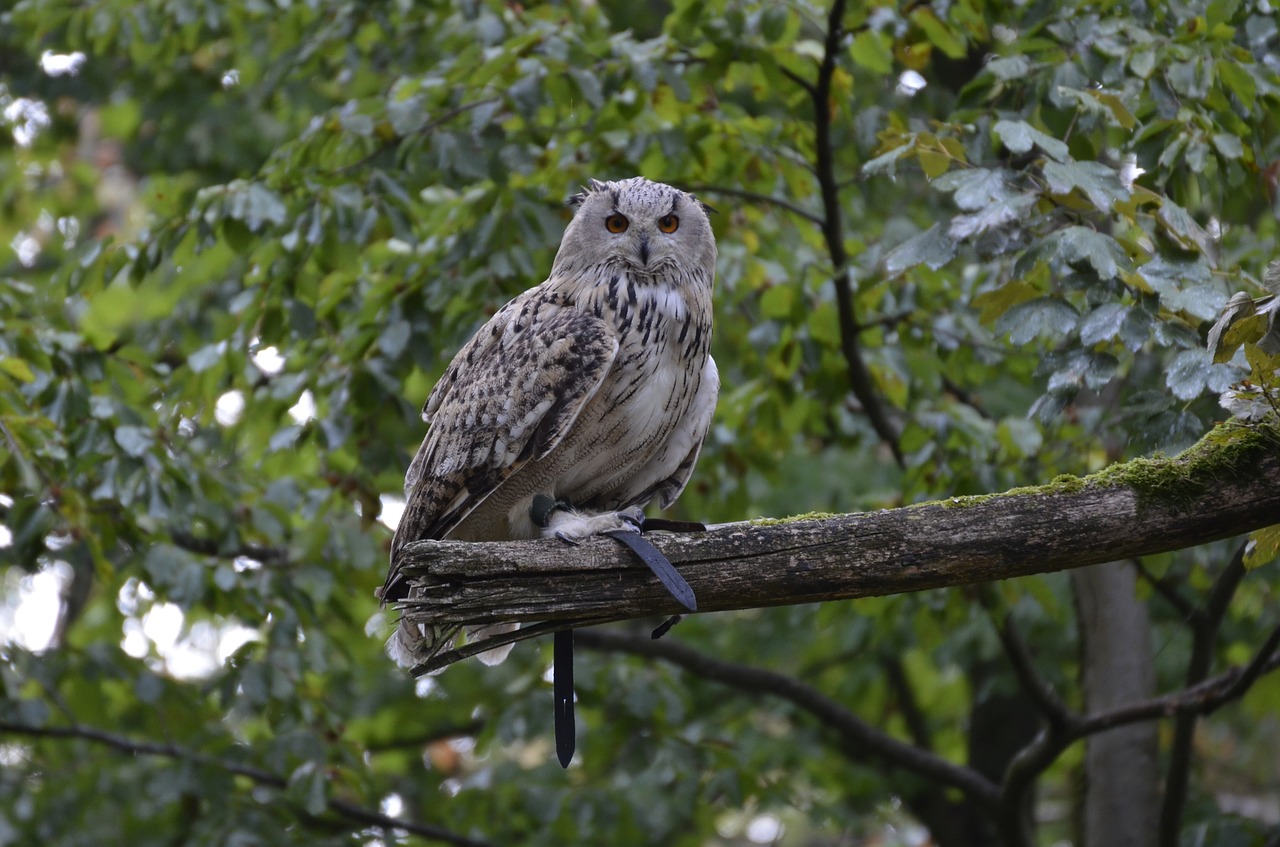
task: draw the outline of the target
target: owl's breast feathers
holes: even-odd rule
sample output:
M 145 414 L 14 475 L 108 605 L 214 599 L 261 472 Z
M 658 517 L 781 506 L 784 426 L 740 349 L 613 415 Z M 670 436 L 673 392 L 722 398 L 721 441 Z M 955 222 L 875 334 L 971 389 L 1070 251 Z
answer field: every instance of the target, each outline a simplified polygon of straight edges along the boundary
M 655 498 L 666 508 L 686 484 L 708 429 L 718 390 L 718 375 L 709 354 L 711 330 L 710 279 L 680 280 L 681 285 L 598 267 L 595 284 L 556 276 L 520 295 L 497 312 L 457 354 L 433 390 L 423 411 L 431 427 L 405 478 L 408 501 L 393 541 L 393 553 L 409 541 L 450 537 L 490 541 L 535 536 L 527 517 L 528 498 L 543 492 L 588 509 L 618 509 L 644 505 Z M 407 587 L 394 564 L 383 590 L 384 602 L 404 596 Z

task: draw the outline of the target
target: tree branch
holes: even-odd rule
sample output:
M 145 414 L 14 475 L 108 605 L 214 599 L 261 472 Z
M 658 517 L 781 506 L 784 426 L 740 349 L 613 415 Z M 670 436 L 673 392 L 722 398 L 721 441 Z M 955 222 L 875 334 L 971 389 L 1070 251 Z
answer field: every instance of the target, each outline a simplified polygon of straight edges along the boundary
M 862 514 L 718 526 L 705 533 L 651 537 L 695 589 L 700 612 L 884 595 L 990 581 L 1181 549 L 1233 536 L 1272 524 L 1280 512 L 1280 451 L 1275 449 L 1276 425 L 1225 424 L 1178 458 L 1137 459 L 1085 478 L 1063 477 L 1046 486 Z M 413 596 L 399 604 L 408 620 L 435 625 L 463 625 L 509 621 L 540 621 L 534 629 L 508 634 L 506 642 L 569 627 L 636 617 L 679 613 L 684 610 L 614 538 L 597 537 L 571 548 L 553 540 L 484 543 L 423 541 L 404 545 L 396 562 L 409 580 Z M 415 670 L 420 673 L 461 658 L 457 651 Z M 485 650 L 500 642 L 481 641 L 466 650 Z
M 230 559 L 245 557 L 267 565 L 288 563 L 288 551 L 284 548 L 245 543 L 233 548 L 223 549 L 215 539 L 200 538 L 184 530 L 174 530 L 170 531 L 170 540 L 174 545 L 190 552 L 211 557 Z
M 1280 625 L 1277 625 L 1249 665 L 1230 669 L 1197 685 L 1173 693 L 1086 716 L 1073 718 L 1067 726 L 1047 728 L 1011 762 L 1003 780 L 1000 825 L 1003 836 L 1010 845 L 1033 844 L 1022 816 L 1025 796 L 1041 773 L 1050 766 L 1069 745 L 1087 736 L 1128 724 L 1188 714 L 1208 714 L 1220 707 L 1243 696 L 1259 677 L 1280 668 Z
M 822 231 L 832 262 L 842 349 L 851 390 L 860 402 L 875 432 L 889 447 L 898 465 L 904 466 L 904 457 L 898 442 L 898 432 L 889 420 L 883 403 L 861 352 L 860 327 L 855 308 L 843 235 L 842 214 L 831 132 L 832 117 L 831 86 L 841 46 L 845 0 L 834 0 L 829 11 L 823 56 L 814 85 L 804 85 L 814 106 L 816 176 L 818 180 L 824 209 Z
M 85 740 L 108 747 L 132 756 L 150 756 L 183 760 L 219 769 L 234 775 L 246 777 L 256 783 L 280 789 L 286 789 L 288 782 L 286 778 L 259 768 L 185 749 L 172 744 L 138 740 L 81 724 L 66 726 L 35 726 L 0 720 L 0 733 L 44 738 Z M 486 842 L 477 841 L 441 827 L 395 818 L 353 803 L 337 799 L 328 799 L 327 804 L 331 812 L 352 822 L 390 830 L 397 829 L 432 840 L 461 847 L 493 847 Z
M 931 752 L 898 740 L 862 720 L 853 713 L 811 686 L 785 674 L 714 658 L 673 641 L 656 641 L 605 630 L 587 630 L 575 632 L 575 644 L 581 648 L 609 652 L 622 652 L 670 662 L 698 676 L 743 690 L 752 696 L 768 693 L 792 703 L 815 717 L 826 726 L 836 731 L 846 746 L 845 754 L 857 761 L 869 754 L 879 757 L 889 764 L 921 775 L 936 783 L 959 789 L 969 800 L 987 808 L 994 808 L 999 796 L 998 788 L 976 771 L 949 761 Z
M 979 592 L 980 601 L 991 617 L 1007 657 L 1019 683 L 1039 708 L 1042 714 L 1051 726 L 1062 727 L 1069 725 L 1074 719 L 1074 714 L 1053 688 L 1036 670 L 1028 648 L 1007 610 L 1001 609 L 992 591 L 986 589 L 990 586 L 981 586 Z
M 691 193 L 710 193 L 736 197 L 753 202 L 775 206 L 798 216 L 819 226 L 824 224 L 822 217 L 799 206 L 786 199 L 741 189 L 723 186 L 700 184 L 680 186 L 685 190 Z
M 1181 594 L 1178 590 L 1167 578 L 1157 577 L 1138 559 L 1134 563 L 1140 576 L 1147 580 L 1157 592 L 1161 596 L 1183 616 L 1184 620 L 1195 626 L 1197 618 L 1203 615 L 1203 611 Z
M 916 747 L 925 750 L 933 750 L 932 738 L 926 715 L 920 706 L 901 659 L 895 654 L 882 659 L 881 664 L 886 674 L 886 679 L 898 702 L 906 726 Z
M 1087 716 L 1067 714 L 1063 723 L 1051 724 L 1011 762 L 999 787 L 974 770 L 948 761 L 933 753 L 892 738 L 805 683 L 781 673 L 717 659 L 675 642 L 638 639 L 626 634 L 604 630 L 578 631 L 574 642 L 583 648 L 609 652 L 621 652 L 670 662 L 699 677 L 740 689 L 754 696 L 764 692 L 792 702 L 838 733 L 847 746 L 846 754 L 855 757 L 871 755 L 942 785 L 955 788 L 995 817 L 1007 846 L 1035 844 L 1024 814 L 1026 796 L 1039 776 L 1073 743 L 1085 737 L 1120 726 L 1190 713 L 1205 714 L 1243 696 L 1259 677 L 1280 667 L 1280 626 L 1276 627 L 1248 666 L 1233 668 L 1194 687 Z

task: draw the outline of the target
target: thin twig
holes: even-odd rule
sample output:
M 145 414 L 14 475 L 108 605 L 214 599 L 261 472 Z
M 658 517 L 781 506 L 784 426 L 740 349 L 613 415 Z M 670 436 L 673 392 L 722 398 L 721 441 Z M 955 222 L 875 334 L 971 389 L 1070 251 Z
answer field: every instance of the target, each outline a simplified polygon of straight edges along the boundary
M 211 756 L 171 744 L 139 740 L 81 724 L 66 726 L 34 726 L 0 720 L 0 733 L 58 739 L 79 739 L 103 745 L 129 755 L 178 759 L 216 768 L 235 775 L 245 777 L 259 784 L 282 789 L 287 787 L 288 780 L 280 775 L 252 766 Z M 330 798 L 326 803 L 332 812 L 348 820 L 389 830 L 401 830 L 424 838 L 462 847 L 493 847 L 489 843 L 475 840 L 435 825 L 419 823 L 389 816 L 354 803 Z
M 468 642 L 460 647 L 437 653 L 409 670 L 409 674 L 415 678 L 423 676 L 475 655 L 524 640 L 528 640 L 566 630 L 613 622 L 617 618 L 600 618 L 566 621 L 550 621 L 524 625 L 513 631 L 500 633 Z M 412 600 L 400 601 L 403 608 L 412 608 Z
M 736 197 L 754 202 L 772 205 L 796 215 L 819 226 L 824 226 L 824 221 L 822 217 L 799 206 L 786 199 L 732 187 L 701 184 L 680 186 L 685 190 L 692 193 L 706 192 L 710 193 Z
M 266 564 L 287 562 L 288 557 L 287 549 L 246 543 L 233 548 L 222 549 L 216 540 L 200 538 L 186 531 L 174 530 L 170 532 L 170 539 L 175 546 L 191 552 L 212 557 L 233 559 L 244 557 Z
M 815 85 L 800 75 L 783 66 L 778 66 L 781 73 L 804 90 L 812 97 L 815 93 Z
M 1134 563 L 1139 574 L 1150 583 L 1155 590 L 1159 594 L 1182 615 L 1185 621 L 1194 625 L 1196 619 L 1202 614 L 1202 610 L 1180 593 L 1167 577 L 1156 577 L 1139 559 L 1135 559 Z

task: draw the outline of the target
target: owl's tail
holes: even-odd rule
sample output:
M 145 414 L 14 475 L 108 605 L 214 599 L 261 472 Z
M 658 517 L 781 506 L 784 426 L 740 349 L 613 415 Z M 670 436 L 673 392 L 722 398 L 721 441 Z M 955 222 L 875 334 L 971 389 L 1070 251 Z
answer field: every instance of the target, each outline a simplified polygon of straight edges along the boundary
M 412 668 L 427 662 L 438 653 L 452 646 L 459 632 L 458 627 L 436 627 L 402 620 L 386 643 L 386 652 L 401 667 Z M 467 628 L 468 641 L 474 641 L 515 631 L 521 626 L 517 623 L 506 623 Z M 483 663 L 491 666 L 501 663 L 507 656 L 514 645 L 510 644 L 477 654 L 477 658 Z

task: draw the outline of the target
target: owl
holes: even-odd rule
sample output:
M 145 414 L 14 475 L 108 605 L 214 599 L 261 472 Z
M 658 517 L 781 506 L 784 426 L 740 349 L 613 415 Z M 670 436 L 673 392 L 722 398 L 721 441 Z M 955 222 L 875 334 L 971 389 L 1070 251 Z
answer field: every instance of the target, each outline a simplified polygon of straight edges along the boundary
M 566 540 L 638 526 L 639 510 L 655 500 L 661 509 L 672 505 L 688 482 L 711 422 L 719 387 L 718 373 L 710 352 L 713 284 L 717 250 L 706 207 L 690 193 L 637 177 L 615 182 L 592 181 L 568 202 L 575 209 L 546 281 L 509 301 L 462 347 L 428 397 L 422 414 L 430 429 L 405 475 L 407 503 L 392 543 L 392 564 L 381 594 L 384 603 L 410 598 L 414 592 L 394 562 L 405 543 L 420 540 L 506 541 L 552 536 Z M 403 667 L 417 666 L 451 644 L 458 630 L 402 621 L 388 643 L 388 653 Z M 519 625 L 499 624 L 470 630 L 471 638 L 508 631 Z M 510 647 L 480 655 L 488 663 L 500 662 Z

